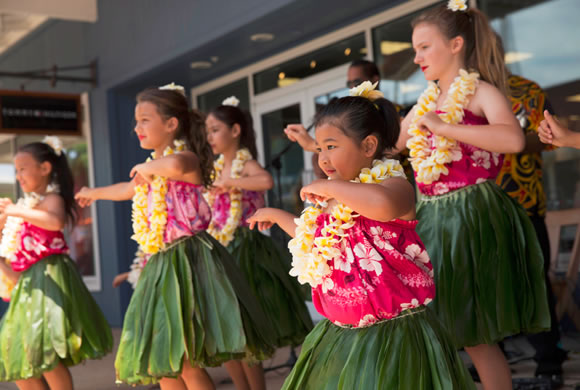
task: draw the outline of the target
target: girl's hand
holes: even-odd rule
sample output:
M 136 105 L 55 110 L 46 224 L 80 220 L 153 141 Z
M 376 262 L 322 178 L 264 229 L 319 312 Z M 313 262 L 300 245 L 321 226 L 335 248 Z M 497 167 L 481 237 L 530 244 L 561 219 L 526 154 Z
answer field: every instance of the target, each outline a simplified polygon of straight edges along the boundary
M 80 207 L 84 208 L 89 206 L 93 203 L 95 199 L 92 196 L 92 189 L 85 186 L 83 186 L 75 195 L 74 197 Z
M 276 209 L 270 208 L 260 208 L 250 217 L 247 220 L 250 229 L 254 229 L 256 225 L 260 231 L 266 230 L 272 227 L 277 222 L 275 216 Z
M 300 196 L 303 201 L 307 200 L 312 203 L 316 204 L 320 202 L 324 202 L 332 198 L 332 196 L 329 192 L 329 180 L 319 179 L 314 181 L 308 185 L 303 187 L 300 192 Z
M 129 273 L 130 272 L 126 272 L 124 273 L 118 274 L 114 279 L 112 284 L 114 288 L 116 288 L 118 287 L 124 282 L 128 279 Z
M 538 135 L 541 141 L 546 144 L 551 144 L 558 147 L 569 146 L 574 146 L 571 140 L 573 134 L 570 130 L 566 128 L 546 110 L 544 113 L 544 118 L 541 122 L 538 129 Z
M 445 124 L 438 115 L 433 111 L 431 111 L 426 113 L 418 120 L 417 125 L 420 129 L 429 131 L 435 135 L 444 136 L 443 131 Z
M 224 178 L 220 177 L 220 178 L 212 183 L 212 190 L 215 190 L 214 194 L 220 194 L 226 192 L 228 192 L 231 188 L 230 178 Z
M 316 142 L 308 133 L 305 127 L 300 124 L 289 124 L 284 130 L 284 132 L 290 141 L 297 142 L 304 149 L 312 152 L 316 151 Z
M 150 174 L 145 173 L 145 167 L 147 163 L 141 163 L 136 165 L 135 165 L 130 172 L 130 176 L 134 181 L 136 185 L 141 185 L 147 183 L 151 184 L 150 183 L 154 180 L 154 176 Z
M 0 201 L 0 214 L 3 214 L 7 216 L 11 216 L 11 212 L 12 212 L 14 207 L 16 207 L 10 198 L 1 198 Z

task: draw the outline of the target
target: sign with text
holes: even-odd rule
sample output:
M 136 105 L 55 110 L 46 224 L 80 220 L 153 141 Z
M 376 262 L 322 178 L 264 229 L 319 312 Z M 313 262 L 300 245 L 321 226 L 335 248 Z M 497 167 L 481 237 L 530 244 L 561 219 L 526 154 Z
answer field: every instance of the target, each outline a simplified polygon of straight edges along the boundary
M 70 135 L 82 135 L 80 95 L 70 94 L 37 93 L 33 92 L 0 91 L 0 133 L 23 134 L 47 134 Z

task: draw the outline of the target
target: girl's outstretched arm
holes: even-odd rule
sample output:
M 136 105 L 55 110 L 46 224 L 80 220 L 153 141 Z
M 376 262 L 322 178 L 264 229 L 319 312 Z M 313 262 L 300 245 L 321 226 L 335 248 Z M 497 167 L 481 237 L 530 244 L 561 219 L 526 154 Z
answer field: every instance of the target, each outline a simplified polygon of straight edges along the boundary
M 250 191 L 265 191 L 271 189 L 273 186 L 273 179 L 269 172 L 262 168 L 256 160 L 250 160 L 245 165 L 242 174 L 243 176 L 239 178 L 223 178 L 221 177 L 213 183 L 214 187 L 224 190 L 228 190 L 231 188 L 237 188 Z
M 52 231 L 60 231 L 66 226 L 66 217 L 64 201 L 60 195 L 54 194 L 48 194 L 40 203 L 36 208 L 32 209 L 13 204 L 11 201 L 0 203 L 0 213 L 4 213 L 7 216 L 18 217 L 29 223 L 44 229 Z
M 280 228 L 286 232 L 289 236 L 294 237 L 296 226 L 294 219 L 297 217 L 292 214 L 283 210 L 274 208 L 263 208 L 257 210 L 255 214 L 248 218 L 249 226 L 252 230 L 256 225 L 261 230 L 267 230 L 275 224 L 278 224 Z
M 412 186 L 406 179 L 394 177 L 386 180 L 379 184 L 354 183 L 349 181 L 339 180 L 317 180 L 302 188 L 301 195 L 302 200 L 308 199 L 314 202 L 321 200 L 333 199 L 351 208 L 357 213 L 370 219 L 386 222 L 396 218 L 409 219 L 415 219 L 414 207 L 415 203 L 414 191 Z
M 154 176 L 160 176 L 171 180 L 191 182 L 196 180 L 191 176 L 196 176 L 200 166 L 198 157 L 192 152 L 186 151 L 178 153 L 135 165 L 130 173 L 130 177 L 134 177 L 138 174 L 142 175 L 145 180 L 151 181 Z
M 75 194 L 75 198 L 81 207 L 86 207 L 92 204 L 96 200 L 106 200 L 119 201 L 130 200 L 134 195 L 135 182 L 121 182 L 108 186 L 91 188 L 87 187 L 83 187 Z

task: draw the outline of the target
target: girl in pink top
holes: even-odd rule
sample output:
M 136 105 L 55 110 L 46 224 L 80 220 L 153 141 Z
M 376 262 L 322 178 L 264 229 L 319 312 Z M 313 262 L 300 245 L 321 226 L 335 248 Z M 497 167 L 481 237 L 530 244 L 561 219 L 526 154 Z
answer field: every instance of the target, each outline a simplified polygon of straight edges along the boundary
M 45 381 L 54 390 L 73 390 L 73 382 L 68 367 L 78 364 L 85 360 L 102 357 L 112 350 L 112 336 L 110 328 L 99 307 L 84 284 L 75 264 L 68 255 L 69 250 L 62 232 L 68 222 L 74 222 L 76 218 L 73 190 L 73 180 L 66 156 L 57 138 L 51 137 L 52 144 L 37 142 L 21 146 L 14 158 L 16 177 L 25 196 L 16 205 L 8 198 L 0 199 L 0 223 L 3 228 L 2 233 L 0 268 L 4 275 L 15 283 L 10 299 L 10 305 L 0 324 L 0 382 L 14 381 L 20 389 L 46 389 Z
M 432 267 L 423 244 L 415 231 L 414 191 L 397 161 L 385 159 L 381 162 L 383 150 L 394 147 L 399 131 L 399 122 L 396 110 L 390 102 L 382 98 L 371 101 L 365 97 L 351 96 L 333 101 L 320 111 L 315 120 L 319 165 L 330 180 L 317 180 L 301 189 L 301 197 L 320 206 L 306 209 L 299 221 L 285 211 L 267 208 L 260 210 L 248 220 L 261 229 L 277 224 L 295 239 L 289 245 L 294 256 L 292 274 L 312 286 L 313 301 L 318 311 L 327 318 L 319 323 L 306 339 L 298 361 L 282 389 L 322 390 L 435 389 L 474 389 L 474 385 L 457 354 L 446 332 L 426 305 L 436 298 Z M 369 182 L 369 176 L 379 176 L 386 173 L 386 178 Z
M 412 40 L 415 53 L 415 63 L 420 66 L 430 84 L 403 122 L 398 148 L 408 147 L 421 197 L 417 208 L 418 232 L 433 262 L 437 297 L 432 306 L 444 325 L 450 332 L 457 348 L 464 347 L 470 356 L 486 390 L 506 390 L 512 388 L 510 369 L 497 343 L 507 336 L 524 332 L 537 332 L 550 327 L 543 270 L 543 258 L 532 224 L 522 207 L 493 183 L 502 164 L 502 153 L 519 153 L 524 146 L 524 136 L 505 95 L 506 70 L 493 33 L 485 16 L 479 10 L 469 9 L 460 1 L 450 1 L 448 5 L 432 8 L 414 19 Z

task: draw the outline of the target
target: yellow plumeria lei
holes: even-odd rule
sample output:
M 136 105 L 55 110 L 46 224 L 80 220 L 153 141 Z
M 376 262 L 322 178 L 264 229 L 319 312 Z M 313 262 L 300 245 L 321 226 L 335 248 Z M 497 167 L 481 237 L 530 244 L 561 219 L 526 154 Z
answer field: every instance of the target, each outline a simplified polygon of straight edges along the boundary
M 145 184 L 135 187 L 135 194 L 133 198 L 132 212 L 133 226 L 134 233 L 131 238 L 135 240 L 146 254 L 154 254 L 164 248 L 163 238 L 167 219 L 166 192 L 167 194 L 167 179 L 156 175 L 151 184 L 152 198 L 152 207 L 151 216 L 148 216 L 148 202 L 149 186 Z M 185 142 L 180 140 L 174 140 L 174 149 L 168 146 L 164 151 L 163 156 L 167 156 L 185 150 Z M 154 151 L 151 158 L 156 159 Z M 149 157 L 146 161 L 152 161 Z
M 221 229 L 217 226 L 213 218 L 207 230 L 210 235 L 211 235 L 223 245 L 226 246 L 233 240 L 235 232 L 238 227 L 243 214 L 242 205 L 242 191 L 238 188 L 232 188 L 229 190 L 230 204 L 230 210 L 225 224 Z M 236 179 L 240 177 L 246 162 L 252 159 L 252 155 L 247 148 L 242 148 L 237 151 L 232 164 L 230 177 Z M 214 169 L 215 173 L 213 181 L 216 181 L 220 176 L 224 167 L 225 159 L 222 153 L 214 163 Z M 207 202 L 212 207 L 216 199 L 210 191 L 203 194 Z
M 2 231 L 2 239 L 0 243 L 0 255 L 8 265 L 14 260 L 14 256 L 19 249 L 19 240 L 22 227 L 23 219 L 19 217 L 13 217 L 11 216 L 6 219 L 5 225 Z M 37 206 L 45 197 L 35 193 L 27 193 L 24 197 L 19 199 L 15 205 L 31 209 Z M 0 276 L 0 298 L 9 299 L 15 284 L 2 273 Z M 51 184 L 46 189 L 46 193 L 58 192 L 58 187 Z
M 435 136 L 435 149 L 431 150 L 431 144 L 429 138 L 429 131 L 419 128 L 417 124 L 420 118 L 428 112 L 436 109 L 436 102 L 440 94 L 440 90 L 435 82 L 430 82 L 428 87 L 419 98 L 415 110 L 414 116 L 407 133 L 413 137 L 406 142 L 410 152 L 410 160 L 413 168 L 417 174 L 416 181 L 425 184 L 430 184 L 438 180 L 441 174 L 448 175 L 446 164 L 461 159 L 461 152 L 456 141 L 445 137 Z M 461 122 L 464 115 L 464 108 L 467 104 L 469 97 L 475 93 L 480 74 L 474 72 L 469 73 L 461 68 L 458 78 L 457 76 L 449 89 L 448 94 L 441 110 L 444 111 L 438 115 L 445 123 L 455 124 Z
M 288 246 L 293 256 L 292 266 L 289 274 L 296 277 L 301 284 L 309 283 L 313 288 L 322 283 L 332 272 L 328 262 L 341 256 L 341 251 L 339 245 L 346 233 L 355 223 L 354 218 L 359 217 L 353 210 L 344 204 L 338 203 L 331 209 L 329 221 L 322 229 L 319 237 L 314 238 L 317 228 L 316 220 L 326 205 L 322 204 L 306 208 L 300 218 L 295 219 L 296 226 L 295 237 L 289 242 Z M 371 168 L 364 168 L 359 175 L 353 182 L 366 183 L 380 183 L 390 177 L 406 177 L 403 169 L 398 161 L 390 159 L 374 160 Z

